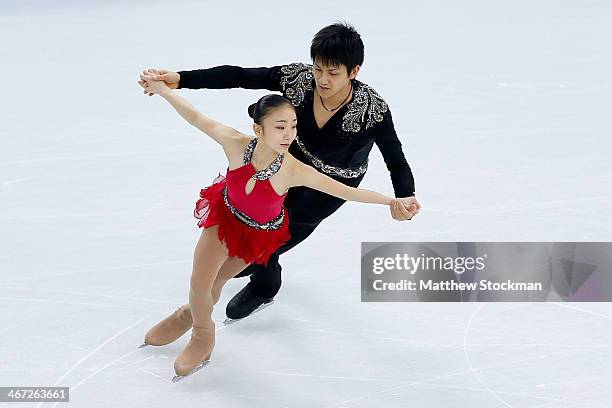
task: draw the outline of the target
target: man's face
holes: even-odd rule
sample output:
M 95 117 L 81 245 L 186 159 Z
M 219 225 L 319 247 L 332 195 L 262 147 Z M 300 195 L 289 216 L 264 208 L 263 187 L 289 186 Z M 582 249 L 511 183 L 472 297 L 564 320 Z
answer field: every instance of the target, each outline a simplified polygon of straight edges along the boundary
M 328 98 L 333 96 L 346 89 L 351 79 L 354 79 L 359 69 L 358 65 L 350 74 L 345 64 L 333 64 L 327 65 L 316 59 L 313 65 L 313 72 L 318 93 L 324 98 Z

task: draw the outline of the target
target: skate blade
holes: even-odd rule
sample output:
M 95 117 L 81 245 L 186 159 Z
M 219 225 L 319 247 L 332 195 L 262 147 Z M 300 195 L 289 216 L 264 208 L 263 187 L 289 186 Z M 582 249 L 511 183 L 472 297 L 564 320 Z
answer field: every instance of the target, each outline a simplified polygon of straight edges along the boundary
M 270 302 L 262 304 L 252 312 L 252 313 L 245 317 L 240 319 L 236 319 L 226 318 L 223 323 L 224 327 L 238 322 L 248 318 L 249 317 L 258 312 L 273 304 L 275 300 L 271 300 Z
M 149 346 L 148 344 L 144 343 L 142 343 L 142 344 L 137 347 L 139 348 L 143 348 Z
M 173 384 L 187 377 L 192 375 L 203 368 L 204 367 L 211 361 L 209 360 L 204 360 L 206 361 L 201 361 L 192 372 L 188 374 L 183 376 L 181 375 L 175 375 L 172 380 Z

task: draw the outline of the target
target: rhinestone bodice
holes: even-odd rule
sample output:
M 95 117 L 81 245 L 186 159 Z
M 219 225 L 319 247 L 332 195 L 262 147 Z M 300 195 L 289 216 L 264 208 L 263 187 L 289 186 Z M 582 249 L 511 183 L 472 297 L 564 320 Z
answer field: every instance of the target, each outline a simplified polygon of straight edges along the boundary
M 227 187 L 227 197 L 230 204 L 241 212 L 245 214 L 259 223 L 266 223 L 279 217 L 283 212 L 283 202 L 286 194 L 280 195 L 275 191 L 269 179 L 280 169 L 283 159 L 282 153 L 264 170 L 257 171 L 251 162 L 254 149 L 257 143 L 257 139 L 253 139 L 249 144 L 244 155 L 244 165 L 238 168 L 227 171 L 226 179 Z M 252 177 L 256 180 L 253 188 L 247 195 L 246 188 L 246 184 Z

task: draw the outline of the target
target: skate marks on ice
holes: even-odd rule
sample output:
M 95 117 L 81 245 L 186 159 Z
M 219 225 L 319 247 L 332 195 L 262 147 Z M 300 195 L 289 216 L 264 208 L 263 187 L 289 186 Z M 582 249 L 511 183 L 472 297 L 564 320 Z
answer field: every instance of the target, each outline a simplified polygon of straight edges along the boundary
M 81 268 L 77 268 L 71 271 L 61 272 L 46 275 L 42 278 L 54 278 L 96 273 L 120 271 L 131 271 L 137 269 L 142 269 L 160 266 L 180 264 L 189 264 L 193 260 L 186 259 L 184 260 L 178 260 L 140 263 L 124 265 L 101 267 L 103 268 L 91 268 L 85 269 Z M 12 284 L 15 282 L 27 281 L 40 279 L 41 275 L 32 275 L 30 276 L 21 276 L 17 278 L 12 277 L 2 282 L 2 284 Z M 40 289 L 29 287 L 26 289 L 41 291 L 51 291 L 47 289 Z M 116 297 L 115 295 L 103 295 L 94 293 L 93 296 L 103 296 L 107 297 L 111 296 Z M 157 302 L 162 303 L 171 304 L 171 302 L 159 301 Z M 4 288 L 19 288 L 17 287 L 5 286 Z M 71 292 L 64 291 L 64 293 L 69 293 Z M 143 300 L 152 301 L 149 299 L 145 299 Z M 75 293 L 82 294 L 78 292 L 72 292 Z
M 493 390 L 485 383 L 477 372 L 474 368 L 472 361 L 470 359 L 468 350 L 467 346 L 468 340 L 468 335 L 472 322 L 476 316 L 485 305 L 487 303 L 481 303 L 474 311 L 468 320 L 465 327 L 463 335 L 463 350 L 466 362 L 471 373 L 477 381 L 483 388 L 488 393 L 505 406 L 512 408 L 512 406 L 506 402 L 503 398 L 500 397 L 498 393 Z
M 476 316 L 487 304 L 482 302 L 473 312 L 467 322 L 464 330 L 463 341 L 463 347 L 465 360 L 469 371 L 484 390 L 503 405 L 510 408 L 515 407 L 506 400 L 501 397 L 501 395 L 526 397 L 532 399 L 548 401 L 539 406 L 542 407 L 552 405 L 556 406 L 560 403 L 565 403 L 578 404 L 582 406 L 591 406 L 580 402 L 580 397 L 606 387 L 609 385 L 609 378 L 605 378 L 603 384 L 598 385 L 594 385 L 585 391 L 573 393 L 572 398 L 566 397 L 555 398 L 519 393 L 513 393 L 501 391 L 496 391 L 490 388 L 482 378 L 479 373 L 485 369 L 505 367 L 507 366 L 545 358 L 551 356 L 562 356 L 572 352 L 579 351 L 597 354 L 608 357 L 612 357 L 612 355 L 605 353 L 593 350 L 594 347 L 581 347 L 562 345 L 565 350 L 542 354 L 538 354 L 527 358 L 514 359 L 508 362 L 475 368 L 473 363 L 469 356 L 468 337 L 472 324 Z M 564 303 L 553 302 L 552 305 L 573 310 L 590 315 L 599 317 L 608 320 L 612 320 L 611 316 Z M 535 386 L 536 389 L 544 389 L 553 384 L 560 385 L 572 385 L 569 383 L 559 382 L 557 383 L 540 383 Z M 494 346 L 507 345 L 505 344 L 489 344 Z
M 450 322 L 443 322 L 460 330 L 463 334 L 461 341 L 451 349 L 461 348 L 466 363 L 464 367 L 442 374 L 414 380 L 380 376 L 349 376 L 327 375 L 315 372 L 309 372 L 270 370 L 263 373 L 274 376 L 321 379 L 336 381 L 377 383 L 390 385 L 374 392 L 365 392 L 351 398 L 337 400 L 324 407 L 328 408 L 352 405 L 358 402 L 368 401 L 375 397 L 392 395 L 397 396 L 410 387 L 420 386 L 429 389 L 463 390 L 470 394 L 487 394 L 503 407 L 518 407 L 527 402 L 541 408 L 562 406 L 591 407 L 600 406 L 580 399 L 595 392 L 604 392 L 609 384 L 609 375 L 592 375 L 584 376 L 578 381 L 535 382 L 531 384 L 538 393 L 526 390 L 502 389 L 491 385 L 485 374 L 523 365 L 530 362 L 536 363 L 551 357 L 556 358 L 579 352 L 609 357 L 612 355 L 598 350 L 601 347 L 607 347 L 606 343 L 591 345 L 583 345 L 567 343 L 553 343 L 547 342 L 536 336 L 530 336 L 523 333 L 505 332 L 509 327 L 501 326 L 503 333 L 474 325 L 478 315 L 490 305 L 483 304 L 468 315 L 466 323 Z M 511 346 L 528 347 L 553 346 L 563 349 L 520 356 L 510 356 L 504 353 L 498 354 L 509 358 L 504 361 L 489 363 L 473 363 L 472 351 L 477 351 L 476 346 L 490 347 Z M 487 334 L 507 335 L 526 342 L 507 342 L 471 343 L 468 338 L 473 336 L 474 332 L 479 334 L 475 337 Z M 542 395 L 540 392 L 553 386 L 572 386 L 586 381 L 593 382 L 587 388 L 562 395 Z M 599 312 L 561 303 L 551 303 L 552 308 L 570 309 L 607 320 L 612 320 L 612 316 Z M 474 379 L 477 384 L 467 385 L 442 383 L 442 381 L 467 376 Z M 360 332 L 328 332 L 343 335 L 371 336 Z M 372 336 L 381 340 L 402 341 L 398 338 Z M 545 325 L 541 329 L 552 330 L 558 325 Z M 301 319 L 290 319 L 306 323 L 322 323 Z M 448 348 L 449 344 L 441 344 L 437 347 Z M 434 347 L 437 345 L 427 343 L 424 347 Z M 516 305 L 518 310 L 523 305 Z M 372 309 L 380 309 L 374 305 Z M 564 319 L 563 324 L 569 322 Z M 328 330 L 315 330 L 326 332 Z M 523 402 L 517 403 L 517 399 Z
M 145 320 L 149 316 L 146 316 L 132 323 L 123 329 L 117 332 L 112 336 L 105 340 L 79 360 L 60 377 L 53 385 L 55 387 L 58 385 L 84 362 L 88 359 L 96 354 L 107 345 Z M 73 392 L 81 385 L 108 367 L 128 356 L 134 354 L 137 350 L 125 354 L 105 365 L 86 377 L 76 384 L 70 387 L 71 392 Z M 35 408 L 40 408 L 43 402 L 39 402 Z M 56 402 L 52 407 L 52 408 L 57 406 L 58 402 Z
M 94 348 L 90 349 L 75 345 L 70 343 L 57 340 L 47 339 L 44 341 L 58 344 L 85 352 L 87 353 L 75 363 L 55 382 L 53 386 L 61 386 L 63 381 L 78 369 L 84 369 L 83 364 L 94 356 L 99 357 L 99 356 L 113 358 L 113 360 L 88 375 L 75 384 L 70 386 L 72 392 L 104 370 L 118 363 L 123 365 L 122 370 L 134 368 L 169 383 L 170 381 L 147 369 L 140 367 L 136 367 L 136 365 L 148 360 L 154 359 L 159 357 L 150 356 L 134 362 L 128 362 L 123 359 L 135 354 L 138 350 L 128 352 L 116 358 L 101 351 L 105 347 L 127 333 L 151 316 L 148 315 L 135 321 L 126 327 L 118 331 Z M 14 296 L 16 297 L 0 297 L 1 300 L 20 301 L 42 303 L 50 303 L 74 305 L 124 309 L 132 311 L 143 311 L 150 314 L 153 310 L 136 308 L 130 305 L 115 305 L 106 303 L 94 302 L 78 302 L 66 300 L 48 299 L 39 299 Z M 54 293 L 104 298 L 127 300 L 137 300 L 155 303 L 170 304 L 174 302 L 156 300 L 156 299 L 136 298 L 127 296 L 109 295 L 97 293 L 81 291 L 71 291 L 43 289 L 28 287 L 5 286 L 0 289 L 5 289 L 24 290 L 48 293 Z M 159 313 L 164 313 L 160 309 Z M 40 402 L 37 407 L 41 406 Z
M 42 176 L 35 176 L 33 177 L 19 178 L 11 180 L 1 181 L 0 182 L 0 186 L 3 187 L 9 186 L 9 185 L 17 183 L 21 183 L 27 181 L 38 179 L 42 178 Z

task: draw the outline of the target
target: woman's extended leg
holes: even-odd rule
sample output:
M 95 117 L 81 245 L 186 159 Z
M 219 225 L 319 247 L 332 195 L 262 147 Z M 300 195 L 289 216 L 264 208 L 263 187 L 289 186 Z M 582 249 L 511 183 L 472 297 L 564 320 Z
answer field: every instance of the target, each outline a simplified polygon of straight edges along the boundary
M 224 243 L 219 240 L 216 226 L 205 229 L 202 233 L 194 252 L 193 269 L 190 282 L 189 302 L 193 323 L 191 339 L 175 361 L 174 368 L 177 375 L 182 376 L 190 374 L 201 362 L 209 359 L 215 344 L 215 325 L 212 319 L 213 301 L 211 292 L 214 282 L 221 267 L 227 258 L 227 249 Z
M 187 303 L 178 308 L 171 314 L 156 324 L 146 333 L 143 345 L 139 347 L 143 347 L 147 345 L 162 346 L 172 343 L 183 335 L 191 328 L 193 323 L 189 304 Z

